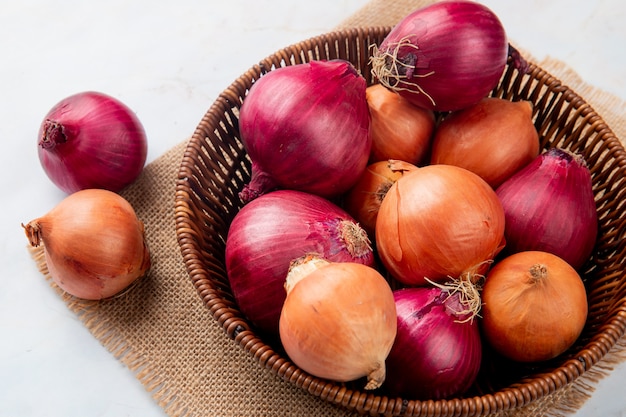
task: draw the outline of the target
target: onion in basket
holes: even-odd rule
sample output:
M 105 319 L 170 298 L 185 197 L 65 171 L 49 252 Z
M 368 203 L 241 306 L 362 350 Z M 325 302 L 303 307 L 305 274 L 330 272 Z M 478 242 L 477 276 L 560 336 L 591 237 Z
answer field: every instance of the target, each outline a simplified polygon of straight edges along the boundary
M 477 174 L 495 189 L 514 174 L 527 165 L 539 154 L 539 142 L 538 133 L 532 121 L 532 103 L 523 100 L 513 102 L 502 98 L 489 97 L 470 107 L 454 112 L 442 120 L 438 127 L 432 143 L 431 164 L 446 164 L 459 166 Z
M 576 269 L 580 269 L 589 258 L 595 246 L 598 233 L 598 217 L 593 189 L 591 173 L 583 156 L 558 148 L 552 148 L 543 153 L 497 188 L 496 192 L 502 203 L 506 220 L 505 237 L 507 242 L 504 252 L 510 254 L 522 251 L 534 250 L 550 252 L 565 260 Z
M 483 304 L 481 321 L 484 336 L 497 352 L 513 360 L 524 362 L 535 362 L 549 360 L 561 354 L 573 344 L 583 330 L 588 312 L 586 291 L 583 282 L 577 272 L 566 262 L 557 256 L 546 252 L 536 251 L 526 251 L 514 254 L 498 262 L 488 274 L 482 293 Z
M 429 165 L 406 173 L 391 186 L 380 206 L 376 223 L 375 240 L 381 260 L 392 276 L 405 285 L 425 285 L 427 281 L 442 282 L 451 278 L 475 281 L 487 270 L 490 262 L 502 248 L 505 226 L 502 206 L 494 190 L 477 175 L 465 169 L 450 165 Z
M 371 147 L 368 106 L 365 97 L 366 81 L 349 62 L 341 60 L 313 61 L 313 62 L 280 68 L 268 73 L 255 82 L 243 102 L 240 112 L 239 125 L 241 136 L 252 162 L 252 178 L 239 195 L 246 202 L 276 188 L 300 190 L 325 197 L 335 197 L 346 191 L 354 184 L 367 165 Z
M 474 382 L 480 369 L 482 353 L 482 344 L 474 308 L 466 304 L 461 292 L 435 287 L 417 287 L 395 290 L 394 295 L 398 319 L 398 326 L 396 339 L 387 360 L 387 370 L 388 374 L 385 387 L 388 393 L 406 398 L 426 400 L 448 398 L 465 392 Z
M 385 161 L 379 161 L 369 164 L 357 182 L 346 194 L 343 199 L 343 207 L 356 219 L 372 239 L 375 235 L 375 230 L 378 213 L 381 204 L 387 192 L 394 182 L 401 178 L 404 174 L 418 168 L 414 165 L 400 160 L 389 160 Z
M 357 263 L 332 263 L 316 257 L 306 257 L 296 260 L 292 265 L 285 284 L 287 295 L 280 317 L 280 338 L 287 355 L 302 369 L 316 376 L 342 382 L 352 381 L 362 377 L 367 377 L 366 390 L 379 388 L 385 379 L 385 360 L 392 346 L 396 333 L 396 312 L 392 290 L 382 275 L 373 268 Z
M 506 66 L 509 48 L 505 31 L 499 19 L 490 9 L 474 1 L 457 0 L 438 2 L 410 13 L 397 24 L 374 52 L 372 58 L 372 72 L 382 84 L 397 92 L 411 102 L 425 108 L 441 111 L 457 110 L 476 103 L 489 94 L 498 82 Z

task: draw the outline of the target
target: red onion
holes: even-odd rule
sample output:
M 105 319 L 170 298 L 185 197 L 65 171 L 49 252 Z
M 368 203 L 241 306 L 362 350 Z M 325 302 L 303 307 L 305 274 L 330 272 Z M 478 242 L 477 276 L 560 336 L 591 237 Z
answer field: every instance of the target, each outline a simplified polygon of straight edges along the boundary
M 318 61 L 279 68 L 268 73 L 256 81 L 245 98 L 240 111 L 239 125 L 241 136 L 252 162 L 252 179 L 240 194 L 243 201 L 247 202 L 266 192 L 278 188 L 299 190 L 326 197 L 334 197 L 348 190 L 357 180 L 367 165 L 371 146 L 368 105 L 365 98 L 366 82 L 349 62 L 341 60 Z
M 498 18 L 490 9 L 476 2 L 458 0 L 439 2 L 412 12 L 397 24 L 374 52 L 372 58 L 372 73 L 382 84 L 398 93 L 416 105 L 432 110 L 449 111 L 461 109 L 476 103 L 487 95 L 497 84 L 504 70 L 510 52 L 504 28 Z
M 503 253 L 508 254 L 524 251 L 542 251 L 551 253 L 560 257 L 576 269 L 580 268 L 589 258 L 594 248 L 598 230 L 598 220 L 590 172 L 583 157 L 558 148 L 552 148 L 537 157 L 529 164 L 498 187 L 496 192 L 502 203 L 505 213 L 505 232 L 506 246 Z
M 394 291 L 398 323 L 396 339 L 386 361 L 387 377 L 384 386 L 390 395 L 419 400 L 448 398 L 463 393 L 474 383 L 480 368 L 482 356 L 482 345 L 478 325 L 473 315 L 463 303 L 460 292 L 452 292 L 436 287 L 414 287 Z
M 373 266 L 374 258 L 366 233 L 345 211 L 324 198 L 307 193 L 291 190 L 279 190 L 262 195 L 243 207 L 234 218 L 228 233 L 225 252 L 227 273 L 233 294 L 243 314 L 262 331 L 277 336 L 280 312 L 286 296 L 284 285 L 291 261 L 306 255 L 315 254 L 330 262 L 344 262 L 349 261 Z
M 39 129 L 38 155 L 45 172 L 55 185 L 67 193 L 89 188 L 99 188 L 117 192 L 134 181 L 142 171 L 147 157 L 147 141 L 143 127 L 134 113 L 125 105 L 115 98 L 96 92 L 82 92 L 63 99 L 52 108 L 45 117 Z

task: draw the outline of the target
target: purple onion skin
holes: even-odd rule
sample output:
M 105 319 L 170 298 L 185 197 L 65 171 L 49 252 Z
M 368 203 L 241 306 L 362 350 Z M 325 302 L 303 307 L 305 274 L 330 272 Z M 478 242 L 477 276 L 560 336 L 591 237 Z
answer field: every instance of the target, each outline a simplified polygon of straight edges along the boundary
M 341 60 L 317 61 L 276 69 L 261 77 L 252 87 L 244 100 L 240 111 L 239 126 L 242 140 L 252 161 L 252 179 L 240 195 L 245 203 L 260 195 L 277 188 L 303 191 L 329 198 L 337 196 L 345 192 L 357 181 L 367 164 L 371 147 L 369 112 L 365 96 L 366 82 L 349 62 Z
M 136 115 L 124 104 L 115 98 L 96 92 L 82 92 L 63 99 L 50 110 L 41 124 L 38 135 L 38 154 L 42 167 L 52 182 L 65 192 L 69 194 L 82 189 L 97 188 L 118 192 L 135 181 L 142 171 L 147 157 L 147 138 L 143 127 Z
M 460 303 L 458 293 L 451 295 L 446 291 L 435 287 L 413 287 L 394 291 L 398 321 L 397 335 L 391 351 L 386 360 L 387 374 L 384 387 L 389 394 L 409 399 L 426 400 L 444 399 L 461 394 L 469 389 L 476 379 L 480 368 L 482 357 L 482 344 L 477 319 L 461 322 L 469 317 L 461 312 L 465 309 Z
M 435 111 L 454 111 L 473 105 L 489 94 L 499 81 L 503 73 L 509 53 L 509 47 L 505 31 L 499 19 L 490 9 L 476 2 L 459 0 L 439 2 L 412 12 L 397 24 L 386 37 L 374 54 L 374 61 L 378 60 L 383 67 L 379 71 L 374 64 L 373 73 L 382 83 L 416 105 Z M 384 75 L 394 68 L 392 57 L 397 53 L 397 68 L 401 79 Z
M 505 213 L 505 234 L 506 244 L 503 254 L 508 255 L 523 251 L 535 250 L 548 252 L 560 257 L 576 269 L 580 269 L 590 257 L 595 245 L 598 231 L 598 219 L 592 186 L 591 174 L 583 158 L 558 148 L 552 148 L 537 157 L 529 164 L 498 187 L 496 192 L 502 203 Z
M 263 333 L 273 336 L 278 335 L 278 326 L 281 309 L 286 297 L 284 285 L 291 261 L 308 254 L 317 254 L 332 262 L 356 262 L 370 266 L 374 266 L 374 257 L 371 247 L 361 248 L 351 254 L 339 234 L 338 228 L 341 221 L 356 223 L 345 211 L 324 198 L 307 193 L 290 190 L 279 190 L 262 195 L 243 207 L 235 217 L 230 227 L 226 243 L 226 268 L 231 288 L 236 301 L 243 314 Z

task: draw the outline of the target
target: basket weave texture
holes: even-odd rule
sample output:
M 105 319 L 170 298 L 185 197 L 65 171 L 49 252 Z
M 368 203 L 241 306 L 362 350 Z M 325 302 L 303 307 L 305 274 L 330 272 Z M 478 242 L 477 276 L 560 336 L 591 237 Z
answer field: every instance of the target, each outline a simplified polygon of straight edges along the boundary
M 319 36 L 282 49 L 251 68 L 231 84 L 217 99 L 203 117 L 187 145 L 177 177 L 175 211 L 177 238 L 187 271 L 203 302 L 228 335 L 267 369 L 308 392 L 340 407 L 366 414 L 379 415 L 432 416 L 438 415 L 477 416 L 519 408 L 562 388 L 585 373 L 604 356 L 626 331 L 626 277 L 623 272 L 626 228 L 625 195 L 626 151 L 602 118 L 577 94 L 541 68 L 531 63 L 529 71 L 523 75 L 509 65 L 492 95 L 511 100 L 529 100 L 534 104 L 533 121 L 539 133 L 542 148 L 561 147 L 583 155 L 591 170 L 599 220 L 600 234 L 594 253 L 582 272 L 588 294 L 589 314 L 583 334 L 572 348 L 554 360 L 538 365 L 523 365 L 510 362 L 487 362 L 475 386 L 462 397 L 447 400 L 421 401 L 392 398 L 361 390 L 359 386 L 323 380 L 307 374 L 292 363 L 279 349 L 261 338 L 238 308 L 229 286 L 224 260 L 225 242 L 230 222 L 242 206 L 238 193 L 250 179 L 251 162 L 246 153 L 238 131 L 238 110 L 253 83 L 266 73 L 280 67 L 317 60 L 344 59 L 352 63 L 369 83 L 373 83 L 369 63 L 370 46 L 380 44 L 389 31 L 389 27 L 347 29 Z

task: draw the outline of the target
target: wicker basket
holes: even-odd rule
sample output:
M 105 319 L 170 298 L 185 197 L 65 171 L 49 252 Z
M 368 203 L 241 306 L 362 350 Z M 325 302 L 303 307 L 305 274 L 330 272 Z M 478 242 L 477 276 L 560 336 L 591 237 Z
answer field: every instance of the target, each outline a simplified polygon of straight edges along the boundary
M 261 338 L 239 310 L 229 287 L 224 258 L 226 236 L 231 221 L 242 205 L 238 193 L 250 178 L 251 166 L 238 133 L 238 110 L 251 85 L 264 74 L 276 68 L 321 59 L 347 59 L 371 83 L 369 60 L 370 46 L 381 42 L 391 28 L 385 27 L 350 29 L 313 38 L 281 50 L 249 69 L 220 95 L 201 120 L 186 149 L 177 180 L 175 212 L 177 236 L 188 273 L 202 300 L 229 337 L 256 358 L 261 365 L 301 388 L 336 405 L 367 414 L 422 416 L 434 415 L 477 416 L 520 407 L 556 391 L 579 377 L 600 360 L 626 331 L 626 278 L 623 268 L 626 251 L 626 152 L 609 128 L 584 100 L 549 74 L 531 63 L 529 71 L 523 75 L 509 65 L 493 95 L 512 100 L 525 99 L 534 103 L 534 122 L 544 148 L 558 146 L 583 154 L 591 169 L 600 225 L 599 239 L 592 258 L 584 268 L 583 277 L 588 291 L 589 309 L 588 321 L 581 337 L 569 351 L 552 361 L 539 365 L 523 365 L 510 362 L 487 361 L 475 386 L 462 397 L 448 400 L 418 401 L 391 398 L 360 390 L 359 386 L 334 383 L 311 376 L 291 363 L 277 345 Z

